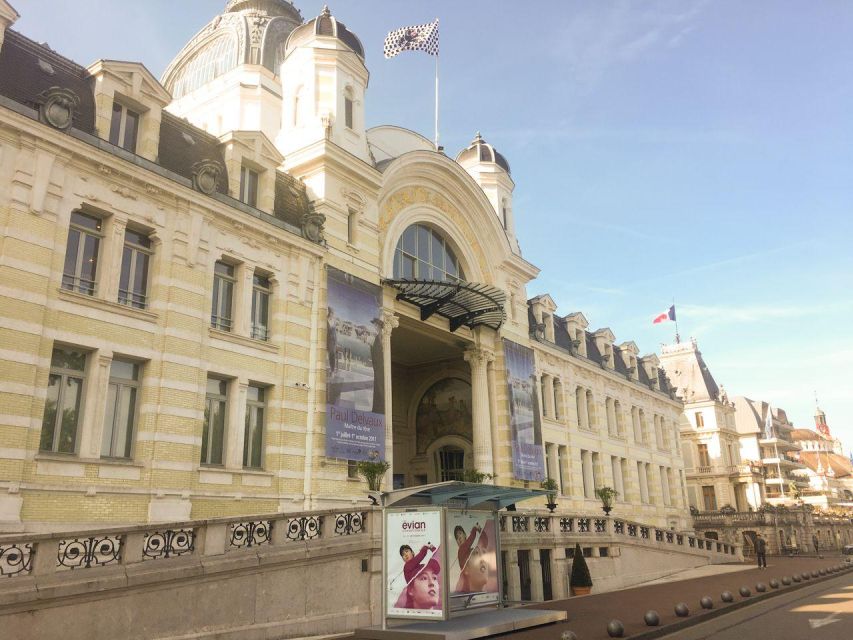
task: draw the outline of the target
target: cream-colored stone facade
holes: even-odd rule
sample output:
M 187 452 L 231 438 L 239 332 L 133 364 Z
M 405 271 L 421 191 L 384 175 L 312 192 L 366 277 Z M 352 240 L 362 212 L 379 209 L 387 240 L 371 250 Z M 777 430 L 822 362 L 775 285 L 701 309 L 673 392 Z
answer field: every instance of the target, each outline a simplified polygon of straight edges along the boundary
M 56 127 L 56 118 L 6 97 L 0 98 L 0 492 L 0 528 L 49 529 L 293 511 L 367 502 L 365 487 L 346 460 L 326 457 L 327 267 L 333 267 L 379 286 L 394 275 L 395 248 L 405 229 L 418 223 L 438 232 L 455 253 L 466 279 L 504 292 L 506 318 L 499 330 L 466 325 L 451 333 L 447 318 L 435 314 L 423 321 L 420 308 L 397 299 L 397 289 L 383 285 L 383 344 L 387 458 L 393 465 L 385 482 L 407 486 L 443 479 L 439 451 L 446 446 L 462 451 L 464 469 L 493 473 L 498 484 L 515 484 L 503 339 L 534 349 L 547 474 L 559 482 L 559 510 L 598 512 L 594 489 L 607 485 L 620 492 L 614 507 L 619 517 L 656 526 L 688 529 L 687 495 L 677 427 L 682 407 L 659 378 L 655 356 L 640 357 L 634 343 L 617 344 L 609 329 L 590 333 L 581 313 L 555 319 L 556 304 L 547 295 L 528 300 L 526 288 L 539 271 L 520 255 L 512 213 L 512 179 L 504 159 L 479 137 L 472 144 L 478 155 L 450 159 L 416 134 L 391 127 L 365 128 L 367 70 L 345 26 L 316 30 L 317 20 L 335 20 L 326 13 L 296 29 L 276 73 L 250 59 L 170 105 L 170 83 L 159 84 L 140 64 L 99 61 L 89 67 L 95 112 L 94 134 Z M 168 114 L 172 110 L 207 132 L 183 133 L 189 146 L 215 139 L 228 174 L 227 195 L 206 190 L 202 173 L 189 179 L 165 168 L 160 133 Z M 430 386 L 451 376 L 470 386 L 470 424 L 420 447 L 417 411 Z M 314 213 L 325 217 L 321 238 L 306 225 L 301 229 L 274 216 L 279 178 L 287 175 L 305 185 Z M 128 304 L 121 277 L 128 261 L 128 231 L 149 240 L 144 304 Z M 66 279 L 87 266 L 66 264 L 80 233 L 78 214 L 98 227 L 84 232 L 97 240 L 95 278 L 88 288 Z M 136 390 L 126 450 L 117 455 L 108 445 L 114 394 L 129 386 Z M 221 462 L 205 465 L 212 380 L 225 406 Z M 139 114 L 139 142 L 133 155 L 109 142 L 117 108 Z M 76 428 L 45 411 L 49 388 L 57 381 L 76 411 Z M 260 464 L 247 463 L 246 418 L 260 405 L 263 409 Z M 234 289 L 226 327 L 217 321 L 217 272 L 224 265 Z M 252 313 L 257 275 L 271 302 L 263 334 L 258 335 Z M 251 11 L 292 11 L 271 1 L 229 4 L 246 20 L 267 19 Z M 244 199 L 243 169 L 258 176 L 257 199 L 249 206 Z M 56 350 L 79 354 L 80 371 L 59 365 Z M 137 365 L 136 381 L 116 380 L 118 365 Z M 44 439 L 47 428 L 66 438 L 65 449 Z M 74 380 L 83 381 L 74 405 Z

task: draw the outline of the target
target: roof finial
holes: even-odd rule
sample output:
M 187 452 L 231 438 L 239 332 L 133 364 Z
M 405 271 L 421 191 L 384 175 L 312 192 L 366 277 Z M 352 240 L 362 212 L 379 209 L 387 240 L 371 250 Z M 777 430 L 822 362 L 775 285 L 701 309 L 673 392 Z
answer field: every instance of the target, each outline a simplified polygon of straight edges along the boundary
M 327 17 L 331 15 L 331 13 L 328 7 L 328 5 L 324 4 L 321 13 L 321 15 Z

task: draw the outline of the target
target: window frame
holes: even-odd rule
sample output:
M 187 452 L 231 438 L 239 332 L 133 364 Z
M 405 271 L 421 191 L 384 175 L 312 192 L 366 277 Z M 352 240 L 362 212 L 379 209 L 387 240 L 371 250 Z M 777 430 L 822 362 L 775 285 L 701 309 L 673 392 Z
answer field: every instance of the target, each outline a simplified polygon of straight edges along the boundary
M 247 389 L 243 455 L 243 469 L 264 470 L 265 448 L 264 444 L 267 413 L 267 403 L 269 387 L 257 384 L 249 384 Z M 260 435 L 259 451 L 253 447 L 251 436 L 253 418 Z M 252 399 L 250 389 L 257 389 L 260 400 Z M 260 423 L 259 428 L 257 418 L 260 411 Z M 256 455 L 258 460 L 256 465 L 253 460 Z
M 122 250 L 122 258 L 120 268 L 117 300 L 119 304 L 139 309 L 148 309 L 148 291 L 150 284 L 151 260 L 154 254 L 150 234 L 147 230 L 138 230 L 134 228 L 126 228 Z M 135 291 L 130 289 L 135 281 L 140 255 L 148 256 L 145 261 L 144 292 Z M 122 289 L 126 251 L 130 251 L 130 266 L 128 272 L 128 289 Z M 145 237 L 148 243 L 148 247 L 128 240 L 128 232 Z
M 79 442 L 80 426 L 85 400 L 87 366 L 89 362 L 89 352 L 75 350 L 75 348 L 61 345 L 52 348 L 51 364 L 48 376 L 48 392 L 45 403 L 40 434 L 39 452 L 62 455 L 76 455 Z M 60 450 L 59 444 L 62 436 L 62 430 L 61 409 L 65 403 L 64 391 L 68 386 L 67 381 L 71 379 L 77 380 L 79 384 L 76 395 L 72 445 L 70 450 Z M 44 447 L 44 433 L 47 425 L 50 381 L 53 376 L 59 377 L 57 395 L 49 448 Z M 78 354 L 83 357 L 82 369 L 75 369 L 54 365 L 54 359 L 56 351 Z
M 109 389 L 113 386 L 117 386 L 116 400 L 112 417 L 108 416 L 105 410 L 101 446 L 101 458 L 128 460 L 133 458 L 135 446 L 135 435 L 138 424 L 138 419 L 141 393 L 142 363 L 131 359 L 114 357 L 111 363 L 107 394 L 107 407 L 109 407 Z M 125 455 L 115 454 L 116 444 L 116 439 L 115 435 L 117 426 L 115 419 L 118 414 L 120 405 L 118 401 L 119 394 L 125 389 L 133 391 L 133 399 L 132 415 L 129 416 L 130 424 L 125 435 Z M 135 366 L 136 376 L 135 380 L 119 377 L 113 374 L 113 367 L 117 361 Z M 105 438 L 111 433 L 109 453 L 104 453 Z M 111 419 L 111 425 L 107 423 Z
M 270 335 L 270 310 L 272 291 L 272 287 L 269 276 L 265 274 L 255 273 L 252 279 L 252 294 L 250 316 L 250 338 L 262 341 L 269 341 Z M 256 311 L 259 306 L 259 302 L 262 296 L 266 296 L 266 316 L 263 324 L 257 322 L 257 318 Z M 263 279 L 267 285 L 257 283 L 259 279 Z
M 109 142 L 131 153 L 135 154 L 139 140 L 139 134 L 142 118 L 142 114 L 132 109 L 120 101 L 114 99 L 112 109 L 112 114 L 110 123 Z M 128 145 L 128 123 L 132 116 L 135 121 L 135 125 L 132 138 L 132 145 Z
M 237 281 L 236 266 L 223 260 L 217 260 L 214 265 L 213 284 L 211 302 L 211 328 L 231 333 L 234 328 L 234 299 L 237 287 Z M 226 309 L 227 315 L 222 315 L 223 309 L 223 283 L 230 286 L 230 299 Z M 230 273 L 222 273 L 216 270 L 219 264 L 230 269 Z
M 395 279 L 399 278 L 415 280 L 435 280 L 433 272 L 438 271 L 440 276 L 439 281 L 459 283 L 465 281 L 464 271 L 460 260 L 447 238 L 437 227 L 424 223 L 412 223 L 401 234 L 395 247 L 392 272 Z M 437 264 L 433 247 L 436 240 L 440 240 L 442 266 Z M 411 264 L 411 275 L 406 275 L 404 264 Z M 428 270 L 427 277 L 420 273 L 422 263 Z M 447 270 L 448 262 L 453 265 L 456 273 Z M 421 239 L 425 237 L 427 247 L 421 249 Z M 414 254 L 410 251 L 408 246 L 413 242 Z
M 260 172 L 257 170 L 245 164 L 241 164 L 240 175 L 240 190 L 238 200 L 250 207 L 257 208 L 260 182 Z
M 205 405 L 200 456 L 200 466 L 224 467 L 226 442 L 225 437 L 227 430 L 227 413 L 228 409 L 229 381 L 215 376 L 208 376 L 205 391 Z M 220 458 L 217 462 L 212 460 L 212 453 L 217 425 L 211 425 L 210 418 L 213 412 L 211 407 L 214 402 L 221 403 L 221 427 L 220 446 Z M 224 393 L 211 393 L 210 384 L 215 381 L 219 385 L 225 384 Z
M 66 251 L 60 285 L 62 289 L 94 297 L 98 292 L 98 278 L 101 259 L 101 246 L 106 236 L 103 227 L 105 222 L 103 218 L 78 209 L 71 212 L 69 223 L 69 229 L 66 244 Z M 84 287 L 82 273 L 86 256 L 86 238 L 93 238 L 95 243 L 93 275 L 91 280 L 86 279 L 90 286 Z M 74 272 L 70 274 L 66 272 L 67 264 L 72 242 L 72 233 L 77 233 L 76 252 L 74 263 Z M 96 225 L 95 230 L 75 221 L 75 215 L 95 221 Z

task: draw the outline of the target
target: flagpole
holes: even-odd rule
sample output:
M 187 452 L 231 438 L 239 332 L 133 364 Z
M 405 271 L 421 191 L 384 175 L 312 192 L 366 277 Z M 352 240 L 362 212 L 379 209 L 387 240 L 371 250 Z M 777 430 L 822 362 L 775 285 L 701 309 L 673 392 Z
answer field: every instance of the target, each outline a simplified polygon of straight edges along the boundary
M 435 60 L 435 146 L 437 152 L 440 149 L 439 144 L 439 55 L 436 51 Z
M 676 310 L 675 312 L 675 307 L 674 296 L 672 302 L 673 310 L 675 317 L 675 331 L 676 329 L 675 338 L 676 344 L 680 344 L 680 336 L 678 326 L 678 321 L 677 319 L 678 315 Z

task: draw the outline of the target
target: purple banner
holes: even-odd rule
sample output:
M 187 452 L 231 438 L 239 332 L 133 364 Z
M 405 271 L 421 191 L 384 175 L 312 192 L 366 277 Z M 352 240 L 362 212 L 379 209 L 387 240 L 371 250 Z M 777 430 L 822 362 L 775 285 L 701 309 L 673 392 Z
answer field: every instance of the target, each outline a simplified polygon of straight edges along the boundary
M 385 460 L 384 369 L 384 356 L 382 350 L 380 288 L 336 269 L 328 268 L 327 340 L 327 384 L 326 457 L 354 460 Z
M 535 377 L 533 350 L 504 339 L 504 349 L 506 364 L 508 393 L 512 439 L 511 443 L 514 474 L 515 479 L 541 481 L 545 478 L 545 470 L 537 387 Z

